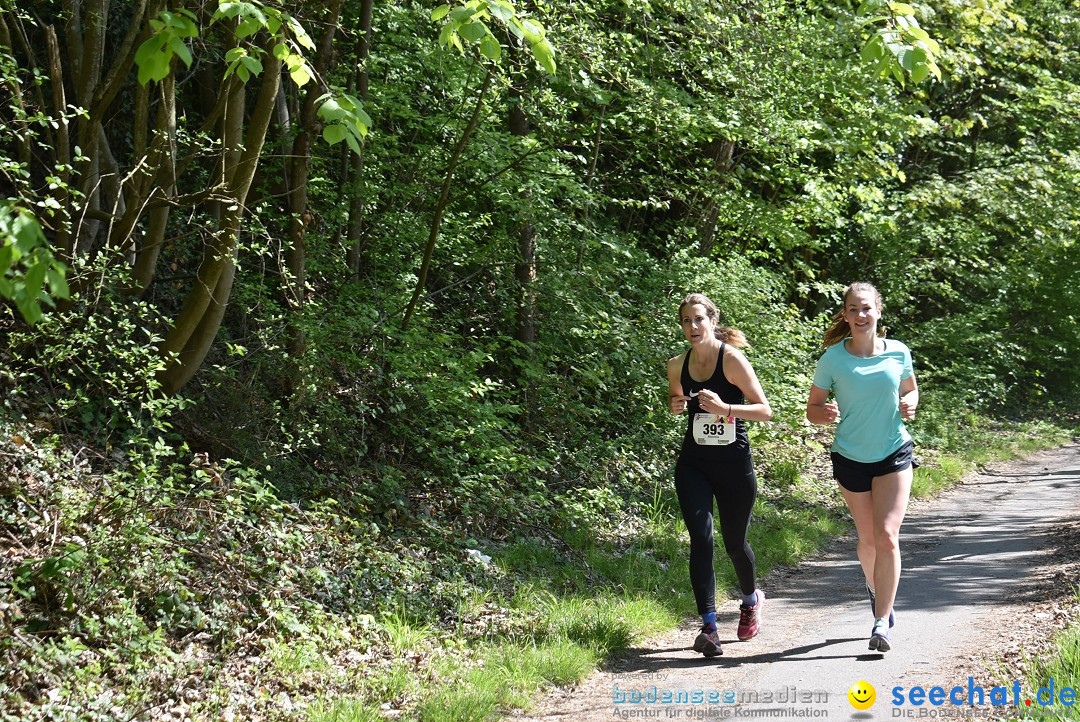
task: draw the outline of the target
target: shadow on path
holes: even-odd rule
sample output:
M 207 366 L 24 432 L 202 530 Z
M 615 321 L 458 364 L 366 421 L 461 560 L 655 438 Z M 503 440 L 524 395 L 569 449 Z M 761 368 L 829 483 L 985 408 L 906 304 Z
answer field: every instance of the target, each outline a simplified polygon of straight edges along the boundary
M 1031 562 L 1034 554 L 1047 554 L 1055 550 L 1054 528 L 1067 519 L 1080 518 L 1080 514 L 1064 511 L 1074 506 L 1080 484 L 1080 467 L 1051 471 L 1041 469 L 1030 474 L 986 472 L 947 497 L 933 509 L 909 515 L 903 526 L 901 541 L 904 566 L 896 609 L 898 625 L 908 617 L 947 612 L 970 619 L 1000 602 L 1004 594 L 1020 598 L 1034 590 L 1016 570 Z M 833 544 L 824 554 L 795 568 L 782 570 L 771 586 L 763 629 L 780 613 L 804 621 L 819 620 L 827 631 L 840 631 L 830 625 L 830 615 L 850 616 L 853 604 L 867 609 L 863 623 L 869 636 L 870 613 L 865 598 L 863 578 L 854 554 L 854 538 Z M 707 660 L 689 650 L 695 631 L 685 630 L 686 645 L 626 649 L 609 661 L 604 670 L 612 674 L 650 674 L 674 670 L 698 670 L 705 666 L 736 668 L 780 662 L 812 663 L 826 660 L 881 661 L 882 655 L 865 651 L 864 638 L 834 633 L 798 646 L 763 653 L 755 642 L 723 641 L 725 655 Z M 839 654 L 810 654 L 857 641 L 862 648 Z M 735 627 L 735 615 L 727 608 L 717 613 L 720 628 Z M 1024 492 L 1037 486 L 1038 494 Z M 720 554 L 716 563 L 725 563 Z
M 863 679 L 881 693 L 895 686 L 947 682 L 937 677 L 961 656 L 972 659 L 986 650 L 970 644 L 972 630 L 1004 603 L 1039 599 L 1045 588 L 1045 571 L 1064 551 L 1060 528 L 1080 521 L 1080 447 L 1075 444 L 981 473 L 931 502 L 913 502 L 902 529 L 901 544 L 903 563 L 892 651 L 884 655 L 866 650 L 872 619 L 852 537 L 837 540 L 824 553 L 793 568 L 779 569 L 760 582 L 769 595 L 760 636 L 749 642 L 723 641 L 724 655 L 707 660 L 690 649 L 697 628 L 683 627 L 653 645 L 623 650 L 576 690 L 557 691 L 543 710 L 525 716 L 533 720 L 605 720 L 613 717 L 612 691 L 648 687 L 690 690 L 798 690 L 828 695 L 815 709 L 837 719 L 878 719 L 897 711 L 885 706 L 871 714 L 855 712 L 845 696 L 850 685 Z M 720 630 L 735 631 L 738 613 L 732 602 L 717 611 Z M 715 563 L 726 563 L 721 551 Z

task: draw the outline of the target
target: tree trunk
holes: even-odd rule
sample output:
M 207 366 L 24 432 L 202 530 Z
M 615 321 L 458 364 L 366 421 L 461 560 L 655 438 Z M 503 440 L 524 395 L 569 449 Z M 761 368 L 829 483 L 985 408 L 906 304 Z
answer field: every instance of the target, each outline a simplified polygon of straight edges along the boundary
M 130 77 L 136 51 L 136 42 L 144 32 L 143 21 L 148 9 L 147 0 L 138 0 L 129 15 L 130 23 L 124 38 L 119 47 L 113 54 L 113 65 L 105 75 L 105 79 L 97 84 L 90 110 L 92 115 L 102 117 Z M 154 0 L 154 4 L 149 9 L 152 16 L 156 16 L 164 6 L 163 0 Z
M 350 280 L 354 282 L 359 280 L 361 273 L 363 250 L 362 244 L 364 221 L 364 197 L 362 191 L 364 164 L 363 154 L 350 153 L 349 149 L 344 149 L 349 155 L 349 171 L 345 186 L 350 189 L 349 198 L 347 241 L 348 254 L 347 259 Z M 358 61 L 355 80 L 360 99 L 366 103 L 369 95 L 369 86 L 368 61 L 370 56 L 373 15 L 373 0 L 361 0 L 360 9 L 360 33 L 357 44 Z
M 157 154 L 160 169 L 156 181 L 156 189 L 167 198 L 176 194 L 176 122 L 175 87 L 172 74 L 165 78 L 161 86 L 162 96 L 158 119 L 158 136 L 163 147 L 161 153 Z M 150 219 L 146 235 L 136 250 L 137 254 L 132 274 L 132 292 L 141 296 L 148 289 L 155 275 L 157 262 L 163 245 L 171 207 L 164 203 L 150 210 Z
M 521 227 L 518 233 L 517 261 L 515 265 L 515 276 L 518 294 L 518 302 L 516 311 L 515 338 L 519 341 L 530 346 L 536 341 L 536 302 L 534 286 L 537 274 L 536 257 L 535 229 L 529 208 L 532 193 L 526 189 L 521 195 L 522 205 L 524 209 Z M 509 115 L 509 123 L 511 135 L 519 137 L 527 135 L 529 131 L 529 121 L 520 104 L 520 90 L 514 86 L 511 90 L 512 102 Z
M 23 97 L 23 89 L 17 77 L 13 76 L 8 79 L 12 102 L 26 115 L 26 107 Z M 17 157 L 20 163 L 26 167 L 30 166 L 32 150 L 30 141 L 28 137 L 23 136 L 17 142 Z M 6 21 L 4 11 L 0 11 L 0 45 L 14 50 L 10 29 Z M 50 73 L 52 73 L 54 85 L 59 85 L 59 89 L 54 88 L 54 111 L 56 106 L 62 107 L 63 95 L 63 85 L 59 82 L 60 76 L 56 75 L 55 66 L 50 62 Z M 55 30 L 50 26 L 46 26 L 45 31 L 52 34 L 52 43 L 49 48 L 51 52 L 56 46 Z M 59 64 L 58 53 L 55 59 Z M 51 53 L 49 61 L 53 60 Z
M 161 95 L 153 137 L 144 155 L 135 156 L 139 167 L 133 171 L 125 186 L 122 199 L 118 198 L 114 207 L 109 211 L 115 216 L 119 216 L 110 229 L 108 240 L 109 247 L 136 254 L 133 275 L 133 285 L 126 291 L 138 295 L 145 291 L 152 279 L 168 216 L 168 205 L 163 203 L 154 206 L 151 212 L 151 222 L 147 237 L 137 248 L 134 239 L 137 227 L 149 203 L 161 201 L 173 195 L 175 184 L 175 141 L 176 121 L 174 76 L 170 74 L 164 78 L 158 86 Z M 137 105 L 137 118 L 143 109 L 141 100 Z M 108 147 L 103 144 L 100 155 L 105 156 Z M 143 250 L 150 250 L 149 255 L 144 254 Z
M 70 165 L 71 161 L 70 140 L 67 121 L 61 121 L 57 129 L 54 153 L 56 167 L 60 168 L 59 177 L 61 182 L 57 184 L 53 197 L 59 207 L 66 210 L 70 208 L 68 187 L 71 178 Z M 62 116 L 67 110 L 67 102 L 63 79 L 63 71 L 58 39 L 54 27 L 50 25 L 43 28 L 47 47 L 54 104 L 53 109 L 57 116 Z M 70 261 L 73 252 L 70 223 L 70 218 L 65 218 L 57 225 L 55 241 L 56 246 L 65 260 Z
M 243 211 L 274 110 L 281 78 L 281 62 L 270 62 L 266 67 L 255 108 L 244 132 L 245 118 L 245 93 L 243 84 L 235 77 L 230 78 L 229 96 L 223 117 L 221 176 L 228 200 L 218 230 L 203 257 L 197 280 L 173 326 L 158 349 L 169 363 L 158 377 L 164 391 L 171 394 L 178 392 L 191 378 L 202 364 L 217 333 L 231 292 Z M 273 51 L 268 43 L 265 49 L 269 57 Z
M 290 311 L 286 344 L 287 350 L 294 362 L 302 356 L 305 350 L 305 337 L 300 317 L 304 307 L 306 291 L 306 232 L 311 216 L 308 206 L 309 200 L 307 186 L 310 173 L 312 139 L 318 132 L 316 102 L 324 90 L 314 82 L 310 82 L 302 98 L 297 132 L 287 164 L 289 211 L 289 243 L 285 255 L 287 274 L 284 286 L 286 304 Z M 314 62 L 315 77 L 323 77 L 329 73 L 333 49 L 333 41 L 338 28 L 343 0 L 331 0 L 325 18 L 326 30 L 321 39 Z
M 88 0 L 81 15 L 82 22 L 74 26 L 70 22 L 67 35 L 72 56 L 70 62 L 75 78 L 75 104 L 88 109 L 94 108 L 94 97 L 101 79 L 104 64 L 106 32 L 109 10 L 109 0 Z M 75 229 L 74 254 L 79 255 L 87 253 L 93 248 L 100 229 L 100 221 L 94 219 L 95 212 L 101 209 L 99 142 L 101 118 L 92 114 L 80 116 L 76 122 L 77 143 L 86 159 L 77 163 L 75 168 L 79 191 L 85 200 L 85 207 L 92 213 L 84 213 Z M 72 36 L 81 33 L 79 44 L 72 44 Z
M 709 198 L 703 210 L 698 225 L 699 253 L 703 256 L 708 256 L 715 242 L 715 237 L 719 215 L 719 210 L 714 200 L 712 200 L 713 194 L 709 192 Z M 712 167 L 712 175 L 722 179 L 725 174 L 729 172 L 733 165 L 733 155 L 736 141 L 722 140 L 718 144 Z
M 458 163 L 469 139 L 478 124 L 484 101 L 492 79 L 491 73 L 485 71 L 485 77 L 471 117 L 466 127 L 463 131 L 452 153 L 444 179 L 439 199 L 437 203 L 417 282 L 403 318 L 403 328 L 407 330 L 419 299 L 425 287 L 430 266 L 442 219 L 445 212 L 454 175 Z

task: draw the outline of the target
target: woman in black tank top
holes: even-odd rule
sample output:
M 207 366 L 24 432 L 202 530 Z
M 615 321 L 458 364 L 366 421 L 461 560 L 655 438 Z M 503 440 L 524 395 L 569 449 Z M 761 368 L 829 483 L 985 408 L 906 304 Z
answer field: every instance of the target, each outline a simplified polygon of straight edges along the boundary
M 755 557 L 746 537 L 756 493 L 756 484 L 745 420 L 768 421 L 773 413 L 752 367 L 739 348 L 748 346 L 740 330 L 718 326 L 719 313 L 715 305 L 703 294 L 690 294 L 679 305 L 679 321 L 691 349 L 668 361 L 669 407 L 674 414 L 688 413 L 687 426 L 675 471 L 675 484 L 682 514 L 690 536 L 690 578 L 702 626 L 692 648 L 708 657 L 723 653 L 716 629 L 715 574 L 713 563 L 713 500 L 717 501 L 722 539 L 739 581 L 742 599 L 737 637 L 745 641 L 758 634 L 765 595 L 756 588 Z
M 692 349 L 683 355 L 682 371 L 680 377 L 683 394 L 689 397 L 686 407 L 688 421 L 681 451 L 682 456 L 699 456 L 718 460 L 749 455 L 749 443 L 745 423 L 742 418 L 734 418 L 734 433 L 729 444 L 702 445 L 696 442 L 693 433 L 693 421 L 695 414 L 704 413 L 700 399 L 700 391 L 707 390 L 714 392 L 723 404 L 723 415 L 727 415 L 727 406 L 742 405 L 745 400 L 742 390 L 726 378 L 722 363 L 716 363 L 714 373 L 704 381 L 696 381 L 690 373 Z M 721 340 L 718 358 L 723 359 L 728 344 Z

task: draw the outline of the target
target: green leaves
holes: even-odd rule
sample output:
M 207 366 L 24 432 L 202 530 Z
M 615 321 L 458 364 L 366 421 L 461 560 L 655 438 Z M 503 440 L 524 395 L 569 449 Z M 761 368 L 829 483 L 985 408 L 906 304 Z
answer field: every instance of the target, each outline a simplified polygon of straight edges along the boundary
M 874 64 L 879 77 L 893 76 L 902 86 L 907 76 L 917 85 L 932 74 L 940 81 L 942 76 L 936 61 L 941 52 L 939 44 L 920 26 L 915 15 L 916 9 L 913 5 L 885 0 L 867 0 L 859 8 L 857 14 L 861 16 L 874 15 L 865 21 L 870 24 L 882 24 L 881 28 L 875 31 L 863 46 L 861 56 L 863 62 Z
M 496 39 L 490 35 L 485 35 L 480 42 L 480 52 L 486 57 L 494 61 L 498 61 L 501 56 L 502 48 Z
M 519 17 L 512 3 L 507 0 L 469 0 L 463 6 L 453 8 L 448 3 L 438 7 L 430 13 L 433 21 L 446 20 L 440 33 L 439 42 L 446 47 L 453 46 L 464 54 L 465 48 L 463 42 L 476 45 L 480 55 L 494 62 L 498 62 L 502 54 L 502 46 L 488 25 L 493 19 L 499 23 L 516 38 L 528 46 L 538 65 L 551 76 L 556 73 L 555 53 L 545 34 L 543 26 L 535 20 Z
M 320 97 L 317 102 L 321 104 L 317 112 L 319 117 L 324 123 L 323 138 L 329 145 L 334 145 L 344 140 L 355 153 L 359 154 L 361 150 L 360 145 L 373 123 L 370 117 L 362 108 L 362 101 L 347 93 L 334 94 L 328 93 Z
M 43 318 L 41 303 L 55 307 L 55 298 L 68 299 L 70 293 L 66 278 L 66 266 L 54 257 L 40 225 L 30 212 L 8 201 L 0 204 L 0 289 L 0 296 L 14 303 L 25 320 L 32 325 Z
M 193 57 L 184 39 L 198 36 L 196 16 L 188 10 L 180 9 L 175 12 L 162 11 L 157 18 L 149 20 L 154 33 L 138 48 L 134 59 L 138 69 L 138 82 L 143 85 L 151 81 L 160 81 L 169 74 L 173 58 L 178 57 L 190 68 Z
M 225 75 L 226 79 L 235 72 L 244 84 L 253 76 L 259 76 L 263 70 L 263 63 L 255 56 L 262 53 L 257 49 L 253 49 L 257 55 L 252 55 L 247 48 L 236 47 L 226 52 L 225 59 L 229 63 Z
M 314 43 L 302 25 L 293 17 L 276 9 L 249 2 L 222 2 L 213 16 L 214 21 L 225 19 L 237 19 L 236 39 L 244 39 L 264 30 L 278 41 L 273 48 L 273 57 L 283 63 L 293 82 L 299 87 L 306 85 L 313 77 L 314 73 L 300 49 L 314 50 Z M 260 58 L 264 53 L 259 47 L 236 46 L 226 53 L 228 65 L 225 74 L 226 79 L 234 73 L 245 83 L 253 76 L 261 75 L 264 66 Z
M 29 560 L 14 568 L 12 591 L 27 600 L 38 596 L 47 607 L 51 598 L 58 601 L 67 612 L 74 610 L 75 597 L 66 573 L 76 569 L 86 561 L 87 555 L 86 550 L 77 544 L 69 542 L 62 547 L 63 553 L 37 561 Z
M 268 17 L 256 4 L 244 2 L 225 2 L 220 4 L 218 10 L 214 16 L 214 20 L 225 18 L 240 18 L 235 33 L 238 40 L 254 35 L 262 28 L 268 26 Z
M 221 2 L 212 16 L 211 24 L 223 20 L 237 20 L 233 35 L 237 41 L 245 41 L 263 31 L 278 40 L 273 52 L 274 58 L 284 64 L 293 82 L 302 87 L 312 79 L 314 74 L 301 50 L 315 50 L 315 45 L 308 33 L 295 18 L 274 8 L 267 7 L 257 2 Z M 189 67 L 194 59 L 185 39 L 199 37 L 196 16 L 190 11 L 182 9 L 175 12 L 164 11 L 149 22 L 155 33 L 138 48 L 135 58 L 139 84 L 163 80 L 171 71 L 173 58 L 178 57 Z M 235 74 L 245 83 L 262 73 L 264 51 L 256 46 L 238 44 L 227 51 L 225 57 L 228 64 L 223 77 L 227 78 Z
M 487 28 L 483 23 L 474 21 L 461 26 L 458 31 L 462 37 L 471 42 L 477 42 L 483 38 L 491 37 Z
M 526 19 L 519 20 L 515 18 L 508 27 L 512 32 L 528 44 L 538 64 L 549 74 L 554 75 L 556 71 L 554 59 L 554 50 L 546 38 L 544 28 L 535 21 Z

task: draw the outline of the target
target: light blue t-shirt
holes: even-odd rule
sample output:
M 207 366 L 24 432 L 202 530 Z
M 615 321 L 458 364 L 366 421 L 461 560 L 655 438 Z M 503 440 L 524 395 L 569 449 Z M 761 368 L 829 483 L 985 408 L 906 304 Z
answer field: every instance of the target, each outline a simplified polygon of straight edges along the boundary
M 899 410 L 899 383 L 913 374 L 910 350 L 904 343 L 886 339 L 883 353 L 867 358 L 860 358 L 846 351 L 846 340 L 829 347 L 819 360 L 813 382 L 818 388 L 832 391 L 840 411 L 840 421 L 836 429 L 832 450 L 853 461 L 871 463 L 882 460 L 911 440 Z

